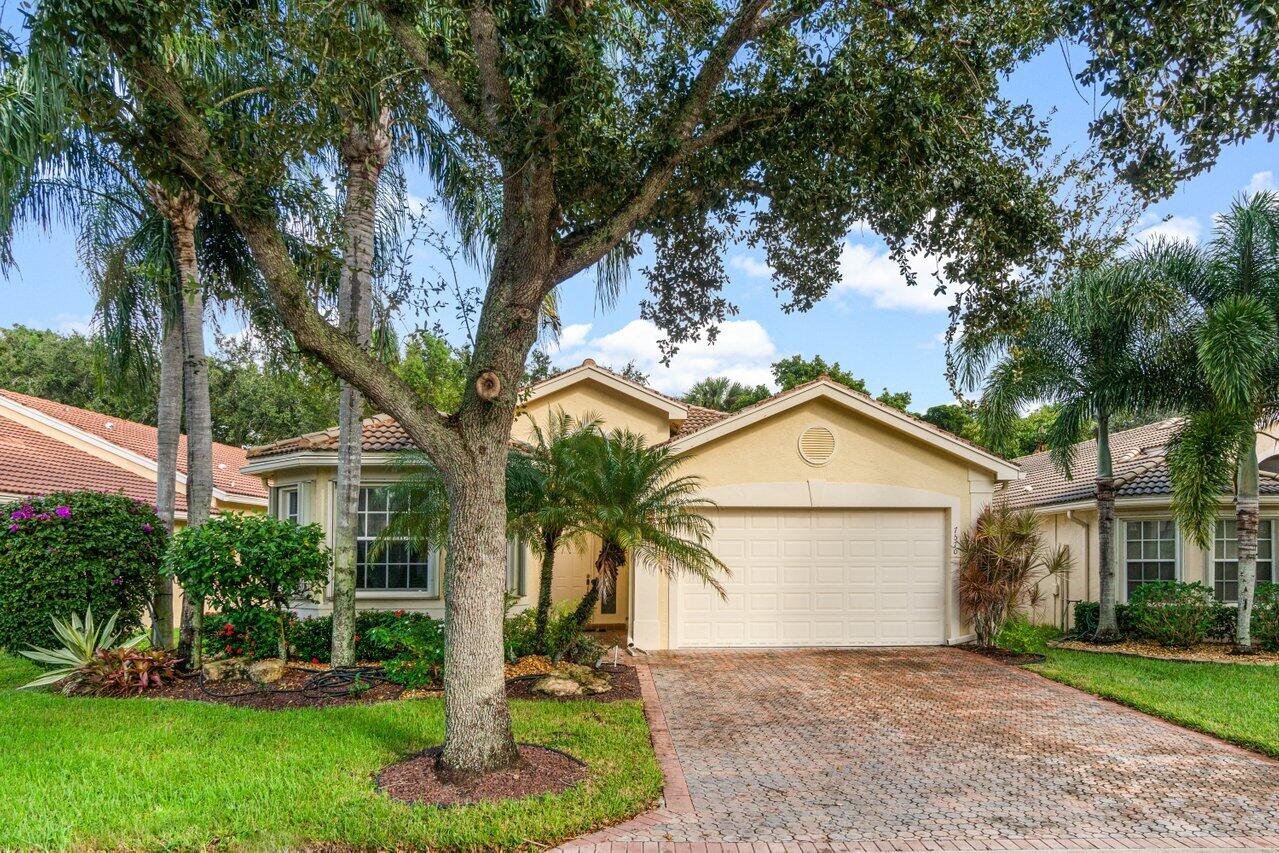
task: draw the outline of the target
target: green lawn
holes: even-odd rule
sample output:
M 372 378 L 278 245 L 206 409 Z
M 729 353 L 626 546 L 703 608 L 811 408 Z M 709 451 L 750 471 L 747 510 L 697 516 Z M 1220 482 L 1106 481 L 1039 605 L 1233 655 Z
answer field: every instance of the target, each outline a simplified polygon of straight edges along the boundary
M 1047 677 L 1196 730 L 1212 735 L 1279 758 L 1279 667 L 1237 664 L 1191 663 L 1146 659 L 1124 655 L 1055 650 L 1048 650 L 1046 663 L 1027 667 Z
M 591 703 L 515 702 L 512 706 L 518 740 L 557 747 L 589 763 L 589 779 L 567 793 L 504 804 L 442 809 L 398 804 L 374 792 L 372 778 L 378 769 L 404 755 L 442 741 L 442 704 L 434 699 L 337 708 L 263 712 L 202 703 L 152 700 L 72 699 L 52 694 L 12 690 L 36 672 L 26 661 L 0 657 L 0 848 L 195 848 L 216 844 L 233 849 L 296 846 L 326 842 L 361 848 L 408 846 L 476 849 L 552 843 L 641 812 L 659 797 L 661 781 L 640 702 Z

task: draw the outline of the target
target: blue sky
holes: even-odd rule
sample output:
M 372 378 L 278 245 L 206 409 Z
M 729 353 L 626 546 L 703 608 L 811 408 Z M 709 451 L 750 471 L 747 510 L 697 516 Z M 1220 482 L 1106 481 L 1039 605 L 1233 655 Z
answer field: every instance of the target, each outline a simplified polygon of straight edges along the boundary
M 686 344 L 668 368 L 658 364 L 657 330 L 637 317 L 645 285 L 639 270 L 651 260 L 641 256 L 617 306 L 607 313 L 596 312 L 592 275 L 580 276 L 563 287 L 560 301 L 564 333 L 554 360 L 565 367 L 589 357 L 619 368 L 630 360 L 649 373 L 654 386 L 669 393 L 680 393 L 700 377 L 720 373 L 748 383 L 770 383 L 770 362 L 792 354 L 819 355 L 866 379 L 870 389 L 910 390 L 915 411 L 953 399 L 944 377 L 944 348 L 940 340 L 946 330 L 948 297 L 933 297 L 930 284 L 908 289 L 875 234 L 857 232 L 846 237 L 839 282 L 829 296 L 808 313 L 786 315 L 779 308 L 762 255 L 740 246 L 729 250 L 726 263 L 732 280 L 729 294 L 742 310 L 722 328 L 717 345 Z M 19 323 L 34 327 L 84 331 L 89 327 L 94 303 L 77 262 L 73 235 L 62 228 L 48 233 L 28 229 L 14 244 L 19 269 L 0 281 L 0 325 Z M 1213 215 L 1247 189 L 1279 188 L 1279 144 L 1255 140 L 1225 152 L 1213 170 L 1182 186 L 1174 196 L 1149 210 L 1142 223 L 1143 231 L 1201 240 L 1210 232 Z M 1085 130 L 1094 108 L 1090 93 L 1076 90 L 1060 52 L 1054 49 L 1020 69 L 1004 86 L 1010 98 L 1032 102 L 1041 116 L 1051 113 L 1054 142 L 1075 148 L 1086 144 Z M 238 322 L 224 317 L 222 331 L 234 332 Z M 411 178 L 413 189 L 426 193 L 426 186 Z M 932 271 L 931 261 L 920 259 L 921 270 Z

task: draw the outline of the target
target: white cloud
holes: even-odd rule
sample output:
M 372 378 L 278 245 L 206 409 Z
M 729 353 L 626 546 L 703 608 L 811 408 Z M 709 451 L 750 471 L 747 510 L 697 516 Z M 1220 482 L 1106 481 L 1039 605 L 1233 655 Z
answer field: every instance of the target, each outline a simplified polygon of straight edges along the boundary
M 946 332 L 942 331 L 937 333 L 928 339 L 917 344 L 915 349 L 925 351 L 931 351 L 939 349 L 945 345 Z
M 63 334 L 76 334 L 87 335 L 91 334 L 93 327 L 93 320 L 92 315 L 78 315 L 62 313 L 55 316 L 53 320 L 55 330 Z
M 561 328 L 558 341 L 550 343 L 545 349 L 548 354 L 554 354 L 577 347 L 586 341 L 592 326 L 590 322 L 580 324 L 571 324 Z
M 875 248 L 866 244 L 845 242 L 840 257 L 840 280 L 835 286 L 835 292 L 855 293 L 870 299 L 876 308 L 906 310 L 929 313 L 946 311 L 955 299 L 953 293 L 934 294 L 936 280 L 934 274 L 940 269 L 940 261 L 923 254 L 912 254 L 909 259 L 909 265 L 916 278 L 916 285 L 909 285 L 899 266 L 886 249 Z
M 729 260 L 729 267 L 744 272 L 747 276 L 755 278 L 772 278 L 772 269 L 768 264 L 749 255 L 741 254 L 732 256 Z
M 1144 243 L 1156 238 L 1161 238 L 1174 241 L 1187 241 L 1193 243 L 1199 242 L 1203 232 L 1203 226 L 1196 217 L 1170 215 L 1141 230 L 1134 236 L 1134 240 L 1139 243 Z
M 1265 191 L 1279 190 L 1279 184 L 1273 171 L 1269 170 L 1265 170 L 1253 174 L 1248 184 L 1244 187 L 1243 192 L 1246 196 Z
M 641 371 L 648 374 L 653 387 L 670 394 L 681 394 L 696 382 L 708 376 L 724 376 L 749 385 L 772 384 L 770 364 L 777 358 L 775 344 L 761 324 L 753 320 L 729 321 L 722 323 L 715 344 L 709 344 L 705 339 L 681 345 L 669 367 L 662 365 L 658 342 L 665 336 L 651 321 L 636 319 L 616 331 L 570 346 L 562 346 L 556 361 L 563 366 L 579 363 L 585 356 L 619 370 L 632 360 Z

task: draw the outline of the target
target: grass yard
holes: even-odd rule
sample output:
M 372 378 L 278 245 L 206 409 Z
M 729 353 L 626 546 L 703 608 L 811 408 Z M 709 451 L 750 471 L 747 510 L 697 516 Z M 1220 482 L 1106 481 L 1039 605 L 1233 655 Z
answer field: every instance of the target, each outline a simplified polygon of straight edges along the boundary
M 1240 664 L 1190 663 L 1156 660 L 1123 655 L 1050 649 L 1045 663 L 1027 667 L 1052 679 L 1182 725 L 1279 758 L 1279 667 Z
M 590 764 L 589 779 L 563 794 L 513 802 L 443 809 L 399 804 L 374 792 L 372 777 L 385 764 L 443 740 L 443 709 L 439 699 L 393 702 L 380 705 L 265 712 L 202 703 L 136 699 L 79 699 L 11 689 L 31 678 L 36 669 L 21 659 L 0 657 L 0 848 L 202 848 L 215 843 L 234 849 L 330 844 L 362 848 L 405 846 L 475 849 L 552 843 L 637 814 L 657 799 L 662 782 L 639 701 L 596 703 L 513 702 L 517 740 L 563 749 Z

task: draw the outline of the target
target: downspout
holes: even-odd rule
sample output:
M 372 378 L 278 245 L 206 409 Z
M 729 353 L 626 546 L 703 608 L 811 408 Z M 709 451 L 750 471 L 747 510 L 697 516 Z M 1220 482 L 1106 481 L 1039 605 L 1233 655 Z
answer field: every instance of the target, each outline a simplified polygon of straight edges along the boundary
M 1091 523 L 1078 519 L 1074 514 L 1074 510 L 1066 510 L 1066 518 L 1084 529 L 1084 560 L 1085 600 L 1091 600 Z M 1067 603 L 1069 600 L 1069 578 L 1067 584 Z M 1063 621 L 1068 623 L 1068 613 Z

